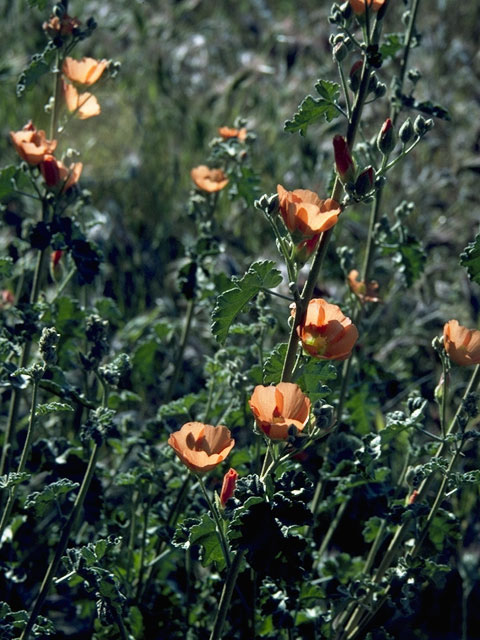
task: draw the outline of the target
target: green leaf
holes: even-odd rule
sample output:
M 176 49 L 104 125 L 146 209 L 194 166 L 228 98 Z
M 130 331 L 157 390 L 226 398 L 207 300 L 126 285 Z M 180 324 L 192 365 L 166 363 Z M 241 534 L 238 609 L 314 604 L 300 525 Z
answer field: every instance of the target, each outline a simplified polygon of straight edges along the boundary
M 65 403 L 59 402 L 54 401 L 49 403 L 43 404 L 38 405 L 36 409 L 36 415 L 46 415 L 54 412 L 69 411 L 75 411 L 71 405 Z
M 5 475 L 0 476 L 0 489 L 5 489 L 22 483 L 30 478 L 31 474 L 24 472 L 18 473 L 12 472 Z
M 312 403 L 324 398 L 330 393 L 330 389 L 324 384 L 325 382 L 335 380 L 337 376 L 337 368 L 330 362 L 318 360 L 310 357 L 307 362 L 300 370 L 298 378 L 296 377 L 295 381 L 301 388 L 304 393 L 308 395 Z
M 475 237 L 474 241 L 468 244 L 460 256 L 460 265 L 466 269 L 469 277 L 473 282 L 480 284 L 480 233 Z
M 30 63 L 23 71 L 18 81 L 16 91 L 17 97 L 21 97 L 26 89 L 30 89 L 37 82 L 39 78 L 49 72 L 54 61 L 57 50 L 53 43 L 49 43 L 41 54 L 35 54 L 31 59 Z M 36 0 L 39 2 L 44 2 L 44 0 Z
M 259 261 L 252 264 L 250 268 L 242 278 L 233 280 L 234 287 L 224 292 L 217 298 L 217 302 L 212 314 L 212 331 L 218 342 L 223 344 L 227 337 L 231 324 L 242 310 L 244 306 L 264 288 L 273 288 L 277 286 L 281 283 L 282 279 L 281 273 L 275 267 L 275 261 Z
M 13 262 L 12 258 L 8 257 L 0 257 L 0 279 L 7 279 L 11 278 L 13 266 Z
M 160 407 L 157 412 L 157 418 L 184 416 L 191 417 L 190 410 L 202 397 L 205 394 L 201 393 L 198 394 L 192 393 L 172 401 Z
M 39 9 L 40 10 L 44 10 L 47 4 L 47 0 L 28 0 L 28 4 L 30 8 L 34 8 L 35 7 Z
M 269 358 L 266 359 L 263 370 L 263 376 L 264 384 L 278 384 L 280 381 L 284 362 L 288 346 L 287 343 L 281 343 L 274 348 Z
M 374 516 L 369 518 L 366 522 L 362 532 L 364 539 L 366 543 L 370 543 L 374 541 L 380 528 L 382 521 L 381 517 Z
M 292 120 L 287 120 L 284 125 L 284 130 L 293 133 L 299 131 L 302 136 L 304 136 L 308 126 L 321 118 L 325 118 L 329 122 L 340 115 L 339 108 L 337 102 L 339 95 L 340 85 L 336 83 L 324 80 L 319 80 L 314 87 L 321 98 L 316 99 L 309 95 L 305 98 L 299 106 L 298 110 L 293 116 Z
M 15 192 L 15 178 L 18 171 L 18 167 L 11 165 L 0 170 L 0 200 L 5 198 L 9 196 Z
M 26 500 L 25 505 L 26 508 L 34 507 L 37 516 L 42 517 L 49 509 L 52 502 L 56 501 L 61 497 L 79 486 L 79 483 L 73 482 L 71 480 L 64 478 L 48 485 L 40 492 L 35 492 L 29 495 Z
M 386 35 L 383 43 L 380 47 L 380 52 L 384 60 L 388 58 L 395 58 L 396 54 L 403 48 L 403 34 L 399 33 L 392 33 Z
M 200 520 L 196 519 L 188 519 L 183 522 L 177 530 L 172 543 L 176 546 L 187 549 L 194 545 L 198 545 L 202 548 L 201 557 L 202 566 L 207 566 L 213 562 L 215 562 L 218 570 L 220 571 L 224 569 L 226 565 L 219 539 L 216 530 L 216 526 L 214 521 L 209 514 L 205 513 Z

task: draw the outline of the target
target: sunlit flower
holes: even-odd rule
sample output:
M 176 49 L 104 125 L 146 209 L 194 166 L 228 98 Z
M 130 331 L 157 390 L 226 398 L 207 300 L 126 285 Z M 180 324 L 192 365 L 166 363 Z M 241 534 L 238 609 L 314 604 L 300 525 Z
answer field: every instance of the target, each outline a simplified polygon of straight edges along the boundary
M 275 386 L 256 386 L 250 399 L 249 404 L 259 428 L 265 435 L 274 440 L 287 440 L 289 427 L 293 424 L 298 431 L 302 431 L 309 419 L 311 403 L 309 399 L 295 383 L 282 382 Z
M 335 200 L 331 199 L 321 200 L 315 192 L 303 189 L 297 189 L 293 191 L 287 191 L 284 187 L 279 184 L 277 188 L 280 212 L 287 228 L 292 234 L 296 234 L 304 237 L 310 237 L 326 231 L 335 225 L 341 212 L 341 207 Z
M 366 9 L 367 4 L 370 10 L 370 11 L 377 12 L 384 4 L 385 0 L 349 0 L 350 5 L 356 15 L 360 15 L 364 13 Z
M 42 27 L 52 38 L 59 35 L 63 36 L 72 35 L 74 29 L 78 28 L 81 23 L 76 17 L 72 17 L 65 13 L 62 18 L 52 15 L 49 20 L 43 23 Z
M 349 286 L 352 292 L 361 302 L 379 302 L 378 292 L 379 284 L 375 281 L 371 281 L 366 284 L 365 282 L 359 280 L 359 272 L 356 270 L 351 270 L 348 275 L 347 278 Z
M 245 141 L 247 134 L 247 129 L 245 128 L 238 129 L 224 126 L 219 128 L 218 131 L 219 135 L 224 139 L 236 138 L 241 142 Z
M 66 167 L 62 162 L 57 160 L 53 155 L 45 155 L 44 160 L 40 163 L 39 167 L 42 174 L 48 187 L 54 187 L 61 186 L 61 191 L 65 192 L 77 183 L 80 177 L 83 167 L 83 163 L 71 163 L 69 167 Z
M 106 59 L 98 60 L 84 56 L 81 60 L 76 60 L 70 57 L 66 57 L 62 66 L 62 73 L 72 82 L 88 86 L 90 86 L 99 80 L 99 79 L 108 65 L 108 61 Z
M 220 504 L 224 507 L 229 499 L 233 496 L 235 491 L 238 474 L 236 470 L 231 467 L 224 476 L 220 496 Z
M 480 330 L 469 329 L 459 324 L 458 321 L 453 319 L 445 324 L 443 332 L 445 350 L 452 361 L 458 365 L 465 366 L 480 364 Z
M 92 93 L 86 92 L 79 94 L 76 88 L 70 83 L 63 82 L 63 90 L 68 111 L 75 114 L 81 119 L 86 119 L 101 114 L 101 109 L 96 97 Z
M 321 359 L 330 359 L 343 360 L 349 357 L 353 347 L 358 338 L 357 328 L 352 323 L 351 319 L 345 316 L 337 305 L 331 304 L 322 299 L 312 299 L 309 303 L 304 320 L 297 328 L 297 332 L 302 344 L 303 349 L 312 356 Z M 294 308 L 291 315 L 295 313 Z
M 191 169 L 191 178 L 199 189 L 209 192 L 217 192 L 224 188 L 228 183 L 228 179 L 222 169 L 211 169 L 205 165 L 201 165 Z
M 231 451 L 235 443 L 228 428 L 222 425 L 216 426 L 209 425 L 198 422 L 190 422 L 183 425 L 180 430 L 171 434 L 167 443 L 172 447 L 179 458 L 192 472 L 203 473 L 212 469 L 223 461 Z
M 44 130 L 37 130 L 31 121 L 20 131 L 14 132 L 10 132 L 10 136 L 15 149 L 22 159 L 30 165 L 37 165 L 42 162 L 46 154 L 52 154 L 57 145 L 57 140 L 47 140 Z

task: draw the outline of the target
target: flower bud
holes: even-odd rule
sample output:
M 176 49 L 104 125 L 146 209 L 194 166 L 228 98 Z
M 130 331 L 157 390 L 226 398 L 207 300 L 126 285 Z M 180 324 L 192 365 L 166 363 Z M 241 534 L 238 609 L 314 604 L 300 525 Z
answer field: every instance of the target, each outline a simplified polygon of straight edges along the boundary
M 413 126 L 414 131 L 416 135 L 420 137 L 424 135 L 427 131 L 426 121 L 424 117 L 420 115 L 418 115 L 415 120 Z
M 392 151 L 395 146 L 396 142 L 396 138 L 395 133 L 393 126 L 392 120 L 388 117 L 382 126 L 382 127 L 378 135 L 377 140 L 377 147 L 384 155 L 388 155 Z
M 374 92 L 375 98 L 379 98 L 383 97 L 386 93 L 387 92 L 387 88 L 386 84 L 381 82 L 377 82 Z
M 54 365 L 57 360 L 57 355 L 56 351 L 60 336 L 54 327 L 44 327 L 41 336 L 39 343 L 39 352 L 46 365 Z
M 352 91 L 355 92 L 358 90 L 360 83 L 363 65 L 363 61 L 358 59 L 352 66 L 349 73 L 349 85 Z
M 410 118 L 407 118 L 400 128 L 399 133 L 399 137 L 402 143 L 407 144 L 414 134 L 413 126 Z
M 344 42 L 340 42 L 334 46 L 332 54 L 333 58 L 336 62 L 340 63 L 345 59 L 348 54 L 348 49 Z
M 306 263 L 315 251 L 317 247 L 320 236 L 320 234 L 317 234 L 306 240 L 299 243 L 295 248 L 294 254 L 294 258 L 296 262 L 302 265 Z
M 56 250 L 51 253 L 50 260 L 50 274 L 54 282 L 59 282 L 63 274 L 63 267 L 61 263 L 61 259 L 64 252 L 61 250 Z
M 355 183 L 355 191 L 358 196 L 364 196 L 371 192 L 374 187 L 375 183 L 375 173 L 372 166 L 369 166 L 361 172 L 357 179 Z
M 238 475 L 237 471 L 232 468 L 230 468 L 224 476 L 223 481 L 220 497 L 220 503 L 224 508 L 226 503 L 233 495 L 235 491 Z
M 46 154 L 43 160 L 40 164 L 40 170 L 43 176 L 48 187 L 54 187 L 58 182 L 60 178 L 60 173 L 57 161 L 54 156 L 50 154 Z
M 353 182 L 355 175 L 355 165 L 349 148 L 345 138 L 339 135 L 336 135 L 333 140 L 335 163 L 336 169 L 342 183 Z

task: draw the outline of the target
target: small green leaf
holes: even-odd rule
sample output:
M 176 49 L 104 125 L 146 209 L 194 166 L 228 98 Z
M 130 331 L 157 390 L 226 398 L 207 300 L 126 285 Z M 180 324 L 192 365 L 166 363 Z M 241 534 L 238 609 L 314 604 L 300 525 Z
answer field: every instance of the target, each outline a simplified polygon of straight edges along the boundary
M 273 288 L 279 285 L 282 280 L 281 274 L 275 267 L 275 261 L 260 261 L 252 264 L 250 268 L 242 278 L 233 281 L 234 287 L 224 292 L 217 298 L 217 302 L 212 314 L 212 331 L 218 342 L 223 344 L 227 337 L 231 324 L 242 310 L 244 306 L 264 288 Z
M 31 474 L 24 472 L 18 473 L 12 472 L 5 475 L 0 476 L 0 489 L 5 489 L 19 484 L 27 480 L 31 477 Z
M 215 523 L 209 514 L 204 513 L 201 519 L 186 519 L 178 528 L 171 543 L 186 550 L 193 545 L 199 545 L 202 549 L 201 560 L 203 567 L 215 562 L 219 571 L 223 570 L 226 566 L 224 557 L 217 532 Z
M 5 198 L 9 196 L 15 192 L 15 178 L 18 171 L 18 167 L 11 165 L 0 170 L 0 200 Z
M 54 401 L 49 403 L 43 404 L 38 405 L 36 409 L 36 415 L 46 415 L 54 412 L 71 411 L 75 411 L 71 405 L 65 403 L 59 402 Z
M 480 284 L 480 233 L 475 237 L 474 241 L 468 244 L 460 256 L 460 265 L 466 269 L 469 277 L 473 282 Z
M 23 71 L 18 81 L 16 91 L 17 97 L 21 97 L 26 89 L 30 89 L 38 80 L 41 77 L 50 71 L 56 55 L 56 48 L 53 43 L 49 43 L 41 54 L 35 54 L 31 59 L 30 63 Z M 42 0 L 38 0 L 36 1 L 45 4 L 47 4 Z
M 395 58 L 396 54 L 403 48 L 403 34 L 397 33 L 386 34 L 383 44 L 380 47 L 380 52 L 384 60 L 388 58 Z
M 0 279 L 7 279 L 11 278 L 13 266 L 13 262 L 12 258 L 8 257 L 0 257 Z
M 293 116 L 292 120 L 286 120 L 283 130 L 293 133 L 299 131 L 302 136 L 304 136 L 308 126 L 321 118 L 325 118 L 329 122 L 340 115 L 340 111 L 337 102 L 339 95 L 340 86 L 336 83 L 324 80 L 320 80 L 316 83 L 315 88 L 320 96 L 319 100 L 309 95 L 305 98 L 299 106 L 298 110 Z
M 288 346 L 287 343 L 281 343 L 274 348 L 270 356 L 266 359 L 263 370 L 263 380 L 264 384 L 277 384 L 280 382 L 284 362 Z
M 366 543 L 370 543 L 374 541 L 379 531 L 382 521 L 381 517 L 374 516 L 369 518 L 366 522 L 362 532 L 364 539 Z
M 79 486 L 79 484 L 68 479 L 64 478 L 48 485 L 40 492 L 35 492 L 26 497 L 25 507 L 30 508 L 34 507 L 37 516 L 42 517 L 49 509 L 52 502 L 56 501 L 61 497 Z

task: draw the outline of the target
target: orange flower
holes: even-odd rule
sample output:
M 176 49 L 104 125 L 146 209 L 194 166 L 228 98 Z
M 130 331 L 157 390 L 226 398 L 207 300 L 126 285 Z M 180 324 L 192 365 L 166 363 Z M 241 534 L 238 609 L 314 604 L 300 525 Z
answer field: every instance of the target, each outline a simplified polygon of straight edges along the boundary
M 369 10 L 375 12 L 379 11 L 379 10 L 384 4 L 385 0 L 349 0 L 350 5 L 356 15 L 360 15 L 364 13 L 366 9 L 366 4 L 368 4 Z
M 245 141 L 247 134 L 247 129 L 245 128 L 237 129 L 224 126 L 219 128 L 218 131 L 219 135 L 224 139 L 237 138 L 241 142 Z
M 459 366 L 466 366 L 480 364 L 480 330 L 468 329 L 460 325 L 457 320 L 451 320 L 444 325 L 443 333 L 445 349 L 450 359 Z
M 191 178 L 199 189 L 209 192 L 217 192 L 224 188 L 228 183 L 228 179 L 222 169 L 211 169 L 204 165 L 200 165 L 191 170 Z
M 97 82 L 108 65 L 108 62 L 105 58 L 99 61 L 95 59 L 87 57 L 84 57 L 80 60 L 76 60 L 70 57 L 66 57 L 62 66 L 62 72 L 70 81 L 84 85 L 89 86 Z
M 14 295 L 11 290 L 5 289 L 0 291 L 0 310 L 3 309 L 7 308 L 13 305 L 15 301 Z
M 46 140 L 46 133 L 42 130 L 37 130 L 31 121 L 20 131 L 14 132 L 10 132 L 11 139 L 15 149 L 22 159 L 29 164 L 34 166 L 40 164 L 43 160 L 46 154 L 52 154 L 57 145 L 57 140 Z
M 289 427 L 293 424 L 299 432 L 303 430 L 309 418 L 311 403 L 308 397 L 304 395 L 299 386 L 293 383 L 282 382 L 275 386 L 256 386 L 250 399 L 249 404 L 259 428 L 265 435 L 274 440 L 287 440 Z
M 345 316 L 337 305 L 330 304 L 323 299 L 312 299 L 309 303 L 304 321 L 296 328 L 304 350 L 314 357 L 321 359 L 330 359 L 343 360 L 349 357 L 353 347 L 358 338 L 357 328 L 352 323 L 351 319 Z M 292 315 L 296 312 L 292 309 Z
M 81 119 L 86 119 L 100 114 L 101 110 L 100 106 L 96 98 L 93 94 L 86 92 L 79 94 L 76 88 L 72 85 L 63 81 L 63 89 L 67 108 L 69 112 L 73 112 Z
M 367 283 L 358 280 L 359 274 L 358 270 L 351 270 L 348 275 L 347 278 L 349 286 L 352 292 L 362 303 L 367 302 L 379 302 L 380 300 L 377 294 L 379 286 L 376 281 L 371 281 Z
M 43 23 L 42 27 L 52 38 L 59 35 L 63 36 L 72 35 L 74 29 L 78 28 L 81 23 L 76 17 L 71 18 L 68 14 L 64 14 L 62 18 L 52 15 L 48 21 Z
M 299 189 L 292 191 L 285 190 L 281 185 L 277 185 L 280 212 L 287 228 L 292 234 L 296 234 L 304 238 L 316 235 L 329 229 L 335 225 L 338 220 L 338 216 L 341 212 L 340 206 L 335 200 L 331 199 L 321 200 L 315 192 L 309 190 Z
M 216 427 L 198 422 L 190 422 L 183 425 L 180 430 L 170 435 L 168 442 L 182 462 L 192 471 L 198 473 L 203 473 L 212 469 L 224 460 L 230 452 L 235 443 L 228 428 L 222 425 Z
M 55 156 L 47 154 L 39 166 L 42 174 L 48 187 L 55 187 L 61 183 L 62 183 L 61 191 L 65 192 L 77 183 L 80 177 L 83 167 L 83 163 L 71 163 L 68 168 L 60 161 L 56 160 Z

